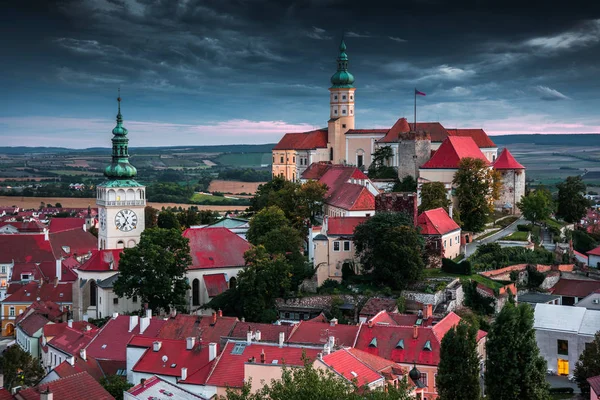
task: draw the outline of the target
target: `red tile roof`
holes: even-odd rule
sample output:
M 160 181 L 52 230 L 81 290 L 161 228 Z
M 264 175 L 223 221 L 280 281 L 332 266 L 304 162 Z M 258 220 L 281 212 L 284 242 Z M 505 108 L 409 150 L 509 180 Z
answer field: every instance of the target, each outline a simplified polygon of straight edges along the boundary
M 127 344 L 134 335 L 140 335 L 140 320 L 138 317 L 138 322 L 134 329 L 130 332 L 129 330 L 130 316 L 124 315 L 120 315 L 115 318 L 111 318 L 102 328 L 98 335 L 93 339 L 87 348 L 87 354 L 97 359 L 121 361 L 126 361 L 126 352 Z M 155 338 L 160 330 L 165 324 L 164 319 L 152 318 L 149 325 L 141 336 Z
M 37 282 L 34 281 L 20 287 L 13 293 L 3 300 L 3 304 L 18 303 L 32 303 L 35 301 L 51 301 L 57 303 L 72 303 L 72 283 L 59 283 L 56 285 L 52 283 L 45 283 L 41 285 Z
M 437 339 L 441 342 L 442 339 L 449 330 L 456 326 L 460 323 L 461 319 L 458 315 L 453 312 L 451 312 L 447 315 L 435 325 L 432 328 L 432 330 Z
M 53 394 L 53 398 L 57 400 L 61 399 L 78 400 L 87 400 L 91 399 L 98 400 L 115 400 L 92 376 L 85 372 L 76 374 L 50 382 L 46 384 L 41 384 L 35 387 L 23 390 L 18 393 L 18 396 L 24 400 L 40 400 L 40 393 L 44 392 L 49 388 Z
M 494 169 L 500 170 L 513 169 L 525 169 L 525 167 L 517 161 L 512 155 L 506 147 L 501 153 L 499 157 L 497 158 L 493 164 Z
M 384 135 L 390 130 L 385 128 L 381 128 L 379 129 L 351 129 L 346 132 L 346 135 L 361 134 L 379 134 Z
M 587 252 L 586 254 L 591 255 L 593 255 L 600 256 L 600 246 L 597 247 Z
M 10 235 L 0 235 L 0 249 L 3 249 L 0 253 L 0 263 L 20 263 L 33 262 L 54 261 L 55 259 L 50 242 L 45 240 L 43 235 L 29 235 L 12 234 Z
M 361 361 L 376 371 L 381 372 L 381 371 L 390 367 L 395 367 L 398 365 L 392 361 L 386 359 L 355 348 L 348 348 L 347 351 L 349 352 Z
M 365 187 L 360 185 L 348 183 L 345 183 L 340 186 L 327 197 L 325 201 L 329 205 L 351 211 L 364 211 L 375 210 L 375 196 Z
M 255 363 L 260 364 L 261 360 L 261 353 L 264 352 L 265 358 L 265 364 L 273 364 L 276 359 L 278 365 L 285 365 L 300 366 L 304 365 L 303 358 L 304 353 L 309 359 L 314 360 L 322 349 L 317 349 L 294 347 L 281 347 L 255 343 L 245 346 L 241 354 L 231 354 L 236 342 L 229 341 L 218 358 L 216 364 L 207 381 L 207 385 L 221 387 L 231 387 L 238 388 L 243 386 L 244 380 L 244 365 L 250 358 L 254 357 Z
M 471 137 L 475 142 L 479 148 L 493 148 L 497 147 L 495 143 L 490 139 L 486 132 L 482 129 L 447 129 L 448 133 L 453 136 L 466 137 Z
M 141 383 L 131 388 L 127 392 L 136 399 L 144 400 L 149 399 L 162 399 L 163 395 L 177 400 L 190 399 L 199 399 L 204 400 L 205 398 L 188 391 L 165 380 L 164 380 L 157 376 L 153 376 L 145 380 L 143 384 Z
M 45 325 L 43 329 L 43 336 L 47 337 L 55 337 L 63 334 L 68 327 L 68 323 L 60 323 L 53 323 Z M 72 323 L 73 329 L 77 331 L 85 331 L 88 325 L 92 330 L 99 330 L 96 326 L 85 321 L 77 321 Z
M 237 321 L 232 331 L 228 336 L 230 338 L 236 340 L 247 340 L 247 333 L 249 330 L 254 332 L 259 331 L 261 332 L 261 342 L 278 342 L 280 332 L 284 332 L 284 338 L 288 339 L 295 326 L 296 325 L 277 325 L 261 323 L 252 323 Z
M 81 265 L 78 269 L 84 271 L 109 271 L 113 270 L 118 271 L 120 255 L 123 249 L 115 249 L 111 250 L 101 250 L 93 251 L 91 257 Z
M 353 346 L 353 345 L 360 327 L 356 325 L 348 325 L 338 324 L 334 325 L 327 323 L 305 321 L 301 321 L 296 327 L 287 341 L 294 344 L 317 345 L 321 346 L 328 342 L 329 336 L 335 336 L 335 346 Z
M 15 398 L 10 392 L 10 391 L 2 387 L 1 389 L 0 387 L 0 400 L 14 400 Z
M 398 142 L 400 133 L 405 133 L 410 132 L 411 128 L 407 122 L 406 118 L 399 118 L 396 122 L 386 133 L 385 137 L 384 137 L 377 142 L 383 143 Z
M 213 342 L 218 343 L 221 337 L 227 337 L 230 333 L 237 322 L 237 318 L 229 317 L 216 317 L 216 322 L 214 325 L 212 316 L 201 316 L 177 314 L 175 318 L 168 319 L 159 332 L 158 337 L 168 339 L 184 339 L 188 337 L 196 337 L 200 336 L 205 343 Z
M 594 394 L 599 395 L 600 393 L 600 375 L 598 376 L 596 376 L 588 378 L 587 381 L 590 385 L 590 388 L 593 390 Z
M 556 295 L 572 297 L 577 297 L 582 298 L 587 296 L 599 289 L 600 289 L 600 281 L 590 280 L 581 280 L 567 279 L 561 278 L 550 290 L 552 294 Z
M 331 167 L 333 165 L 329 162 L 315 162 L 310 165 L 302 174 L 302 178 L 305 179 L 319 180 Z
M 355 383 L 359 387 L 372 384 L 378 381 L 383 381 L 383 376 L 359 359 L 347 349 L 344 348 L 327 355 L 322 358 L 322 362 L 351 382 Z
M 436 168 L 457 169 L 461 160 L 468 157 L 483 160 L 488 166 L 489 164 L 487 159 L 480 150 L 471 137 L 459 137 L 449 136 L 440 146 L 438 150 L 434 154 L 421 168 L 428 169 Z
M 319 148 L 327 148 L 327 140 L 328 132 L 327 127 L 323 129 L 300 133 L 286 133 L 280 141 L 274 146 L 273 150 L 307 150 Z
M 43 224 L 36 220 L 31 220 L 29 221 L 15 221 L 1 222 L 0 227 L 3 227 L 9 225 L 13 227 L 20 233 L 41 233 L 44 231 L 45 227 Z
M 67 326 L 61 334 L 56 336 L 49 341 L 47 345 L 57 349 L 66 354 L 77 356 L 80 350 L 88 345 L 100 329 L 96 328 L 90 330 L 71 328 Z
M 50 234 L 49 236 L 51 245 L 56 258 L 61 257 L 67 257 L 73 255 L 83 255 L 97 250 L 98 246 L 98 239 L 89 232 L 77 229 L 73 229 Z
M 21 276 L 24 274 L 29 275 L 29 280 L 42 280 L 53 281 L 56 277 L 56 262 L 52 261 L 46 261 L 39 263 L 15 263 L 11 277 L 11 282 L 17 282 L 21 281 Z M 61 282 L 71 282 L 76 280 L 76 276 L 71 269 L 61 264 Z
M 31 312 L 39 314 L 49 319 L 50 321 L 55 322 L 64 314 L 66 313 L 66 310 L 62 310 L 60 306 L 56 303 L 51 301 L 34 301 L 25 311 L 23 314 L 27 314 L 31 309 Z
M 46 324 L 50 322 L 48 319 L 41 315 L 36 313 L 32 313 L 32 314 L 28 316 L 20 322 L 19 321 L 18 325 L 28 336 L 33 337 L 34 334 L 43 328 Z
M 81 218 L 51 218 L 49 225 L 49 229 L 50 233 L 61 232 L 71 230 L 77 230 L 82 231 L 85 224 L 85 220 Z
M 74 356 L 74 365 L 71 365 L 68 361 L 64 361 L 60 364 L 53 370 L 60 378 L 64 378 L 70 376 L 75 375 L 79 373 L 86 372 L 96 380 L 96 381 L 100 381 L 105 375 L 97 361 L 97 360 L 87 355 L 85 360 L 78 356 Z
M 451 217 L 448 214 L 442 207 L 425 211 L 418 216 L 417 221 L 417 225 L 422 235 L 443 235 L 461 229 Z
M 450 135 L 448 131 L 438 122 L 417 122 L 417 131 L 423 131 L 429 133 L 431 138 L 431 142 L 442 142 Z
M 369 217 L 327 217 L 327 234 L 334 236 L 338 235 L 341 236 L 352 236 L 356 227 L 366 221 Z
M 215 274 L 203 275 L 203 277 L 208 294 L 209 297 L 214 297 L 222 293 L 228 289 L 228 284 L 225 278 L 225 274 L 221 273 L 219 274 Z
M 183 232 L 183 236 L 189 239 L 189 243 L 192 260 L 192 264 L 188 269 L 205 269 L 231 267 L 240 267 L 245 265 L 244 254 L 250 248 L 250 244 L 239 236 L 226 228 L 188 228 Z

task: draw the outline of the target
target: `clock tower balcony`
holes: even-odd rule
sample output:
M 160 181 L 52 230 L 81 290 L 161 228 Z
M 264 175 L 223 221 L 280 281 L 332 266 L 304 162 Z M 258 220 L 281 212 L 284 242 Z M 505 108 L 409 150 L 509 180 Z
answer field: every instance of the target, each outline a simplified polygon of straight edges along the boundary
M 137 200 L 125 200 L 121 201 L 113 200 L 107 200 L 97 199 L 96 202 L 97 205 L 106 206 L 144 206 L 146 205 L 146 201 L 145 199 Z

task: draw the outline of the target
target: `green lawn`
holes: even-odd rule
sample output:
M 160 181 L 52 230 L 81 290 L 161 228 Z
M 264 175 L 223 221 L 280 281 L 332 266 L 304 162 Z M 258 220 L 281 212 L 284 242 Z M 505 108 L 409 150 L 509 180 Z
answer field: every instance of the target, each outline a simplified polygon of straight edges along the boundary
M 501 283 L 490 279 L 478 274 L 466 275 L 451 274 L 445 272 L 440 269 L 425 269 L 424 273 L 425 277 L 430 277 L 432 278 L 441 277 L 460 278 L 471 279 L 489 288 L 494 289 L 499 289 L 505 285 Z
M 502 219 L 504 220 L 498 221 L 495 225 L 495 226 L 503 228 L 506 228 L 520 218 L 517 216 L 511 216 L 509 217 Z
M 560 230 L 563 227 L 567 225 L 567 223 L 558 221 L 550 218 L 547 219 L 543 221 L 543 222 L 547 224 L 548 227 L 555 227 L 555 228 Z
M 226 153 L 220 155 L 212 161 L 216 162 L 222 165 L 226 165 L 240 167 L 259 167 L 266 164 L 271 164 L 272 160 L 272 157 L 271 153 Z
M 217 196 L 198 193 L 194 193 L 190 200 L 194 202 L 200 202 L 208 200 L 212 202 L 219 202 L 226 203 L 230 201 L 230 199 L 228 199 L 222 196 Z
M 495 229 L 483 235 L 476 238 L 476 240 L 479 240 L 484 239 L 497 233 L 502 229 Z
M 528 241 L 529 232 L 516 231 L 511 234 L 507 236 L 504 237 L 503 240 L 524 241 Z

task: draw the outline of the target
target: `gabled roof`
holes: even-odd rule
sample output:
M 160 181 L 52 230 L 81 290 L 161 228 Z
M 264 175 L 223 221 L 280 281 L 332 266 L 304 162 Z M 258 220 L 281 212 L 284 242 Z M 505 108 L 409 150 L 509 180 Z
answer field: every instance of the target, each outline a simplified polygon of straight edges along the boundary
M 244 254 L 250 247 L 249 243 L 228 229 L 226 228 L 188 228 L 183 232 L 183 236 L 189 239 L 189 243 L 192 260 L 192 265 L 187 269 L 205 269 L 231 267 L 241 267 L 245 265 Z
M 280 332 L 284 332 L 284 340 L 288 339 L 295 326 L 296 325 L 278 325 L 262 323 L 253 323 L 237 321 L 233 329 L 228 337 L 235 340 L 246 340 L 248 330 L 253 332 L 260 331 L 261 333 L 261 337 L 260 342 L 278 342 Z
M 45 240 L 43 234 L 38 235 L 34 234 L 12 234 L 10 235 L 0 235 L 0 249 L 3 249 L 0 253 L 0 263 L 20 263 L 33 262 L 54 261 L 55 259 L 50 242 Z
M 439 321 L 436 325 L 432 326 L 432 330 L 435 336 L 440 343 L 442 339 L 449 330 L 456 326 L 460 323 L 461 319 L 458 315 L 453 312 L 448 313 L 443 319 Z
M 336 236 L 352 236 L 356 227 L 357 226 L 365 222 L 369 217 L 328 217 L 327 222 L 327 235 Z
M 49 234 L 50 243 L 56 258 L 63 257 L 67 257 L 73 255 L 83 255 L 97 250 L 98 246 L 98 241 L 96 237 L 89 232 L 84 231 L 81 229 L 73 229 Z
M 228 284 L 225 278 L 225 274 L 221 273 L 217 274 L 211 274 L 203 275 L 203 277 L 208 295 L 210 297 L 214 297 L 222 293 L 228 289 Z
M 78 270 L 85 271 L 118 271 L 119 265 L 120 256 L 123 250 L 124 249 L 113 249 L 109 250 L 99 250 L 92 252 L 92 256 L 79 267 Z
M 399 118 L 396 122 L 386 133 L 384 137 L 377 142 L 381 143 L 385 143 L 398 142 L 400 133 L 405 133 L 410 132 L 411 128 L 407 122 L 406 118 Z
M 218 343 L 221 337 L 228 337 L 237 321 L 237 318 L 231 317 L 221 317 L 215 316 L 215 323 L 212 316 L 199 316 L 193 315 L 177 314 L 175 318 L 169 318 L 159 331 L 158 337 L 168 339 L 184 339 L 188 337 L 196 337 L 201 336 L 203 341 L 207 343 L 213 342 Z
M 86 372 L 97 381 L 106 376 L 96 359 L 88 355 L 85 360 L 78 356 L 74 356 L 74 363 L 72 366 L 66 359 L 53 370 L 61 379 L 69 376 L 75 375 L 79 373 Z
M 327 127 L 322 129 L 300 133 L 286 133 L 278 143 L 274 146 L 273 150 L 308 150 L 327 147 L 327 139 L 328 131 Z
M 351 211 L 362 211 L 375 210 L 375 197 L 366 187 L 356 184 L 348 183 L 344 183 L 341 185 L 337 186 L 335 190 L 328 196 L 326 197 L 325 202 L 329 205 Z
M 98 400 L 114 400 L 114 397 L 109 394 L 99 383 L 95 381 L 93 377 L 86 372 L 82 372 L 77 374 L 73 375 L 43 384 L 18 392 L 18 396 L 24 400 L 40 400 L 40 393 L 45 392 L 48 388 L 53 394 L 53 398 L 57 400 L 61 399 L 78 400 L 87 400 L 91 399 Z
M 591 250 L 586 253 L 588 255 L 593 255 L 600 256 L 600 246 L 597 247 Z
M 20 287 L 13 293 L 3 300 L 3 304 L 18 303 L 32 303 L 35 301 L 51 301 L 57 303 L 72 303 L 72 282 L 55 284 L 49 283 L 40 284 L 34 281 Z
M 85 225 L 85 219 L 81 218 L 51 218 L 49 225 L 49 232 L 54 233 L 71 230 L 79 230 L 79 231 L 83 230 L 83 226 Z
M 600 375 L 598 376 L 596 376 L 588 378 L 587 381 L 589 383 L 590 387 L 594 394 L 599 395 L 600 393 Z
M 43 327 L 43 336 L 47 337 L 55 337 L 63 334 L 68 327 L 67 323 L 62 322 L 58 323 L 48 324 Z M 86 321 L 74 321 L 72 325 L 74 330 L 79 331 L 85 331 L 89 325 L 90 330 L 99 330 L 96 326 Z
M 87 330 L 86 329 L 82 330 L 71 328 L 67 326 L 61 334 L 56 336 L 49 341 L 47 345 L 73 356 L 77 356 L 80 350 L 86 347 L 98 332 L 98 328 Z
M 37 313 L 33 313 L 28 316 L 20 322 L 19 321 L 18 325 L 28 336 L 33 337 L 35 333 L 41 330 L 44 326 L 50 322 L 47 318 Z
M 115 318 L 111 318 L 102 328 L 96 337 L 90 343 L 87 347 L 87 354 L 97 359 L 107 360 L 126 361 L 126 352 L 127 344 L 134 335 L 140 335 L 140 318 L 132 331 L 129 331 L 130 316 L 124 315 L 120 315 Z M 165 325 L 165 320 L 151 317 L 149 325 L 141 335 L 145 337 L 149 337 L 153 338 L 157 337 L 159 330 Z
M 515 159 L 507 148 L 504 148 L 500 155 L 493 164 L 493 168 L 499 170 L 522 169 L 526 168 Z
M 552 294 L 556 295 L 582 298 L 586 297 L 600 288 L 600 281 L 590 280 L 584 280 L 566 279 L 562 278 L 550 289 Z
M 260 343 L 253 343 L 250 345 L 245 345 L 237 346 L 235 353 L 233 350 L 236 346 L 236 342 L 228 341 L 217 361 L 206 383 L 211 386 L 239 388 L 243 386 L 244 380 L 244 365 L 250 359 L 254 358 L 254 363 L 261 364 L 261 353 L 264 353 L 265 361 L 265 365 L 271 364 L 294 366 L 300 366 L 304 365 L 303 356 L 306 355 L 309 359 L 314 360 L 321 349 L 306 348 L 287 346 L 281 347 Z
M 9 225 L 11 226 L 20 233 L 43 233 L 45 226 L 37 220 L 31 220 L 27 221 L 22 221 L 4 222 L 0 222 L 0 227 L 3 227 Z
M 143 384 L 141 383 L 129 389 L 127 392 L 130 398 L 132 397 L 137 400 L 158 399 L 162 399 L 165 393 L 169 393 L 168 397 L 170 400 L 205 399 L 205 397 L 200 396 L 186 390 L 165 380 L 164 380 L 157 376 L 153 376 L 145 380 Z
M 448 131 L 438 122 L 417 122 L 417 131 L 423 131 L 429 134 L 431 138 L 431 142 L 442 142 L 450 135 Z
M 321 346 L 328 342 L 330 336 L 335 337 L 335 346 L 353 346 L 353 345 L 360 327 L 356 325 L 348 325 L 306 321 L 301 321 L 292 332 L 287 342 L 295 344 L 312 345 L 316 345 Z
M 498 146 L 489 138 L 486 132 L 482 129 L 447 129 L 448 133 L 452 136 L 467 137 L 471 137 L 475 142 L 479 148 L 494 148 Z
M 417 225 L 420 230 L 420 234 L 425 235 L 443 235 L 461 229 L 451 217 L 448 214 L 442 207 L 425 211 L 418 216 L 417 221 Z
M 343 348 L 322 357 L 322 362 L 349 381 L 355 383 L 356 386 L 361 387 L 365 385 L 370 385 L 376 382 L 384 380 L 384 377 L 375 370 L 358 358 L 347 348 Z
M 329 162 L 325 162 L 321 161 L 322 162 L 315 162 L 308 166 L 306 170 L 301 175 L 302 179 L 307 179 L 318 180 L 330 169 L 333 164 Z
M 458 169 L 460 161 L 465 158 L 472 158 L 479 159 L 485 162 L 489 166 L 489 162 L 471 137 L 460 137 L 450 136 L 442 142 L 439 148 L 427 162 L 420 167 L 424 169 L 433 169 L 437 168 L 444 169 Z

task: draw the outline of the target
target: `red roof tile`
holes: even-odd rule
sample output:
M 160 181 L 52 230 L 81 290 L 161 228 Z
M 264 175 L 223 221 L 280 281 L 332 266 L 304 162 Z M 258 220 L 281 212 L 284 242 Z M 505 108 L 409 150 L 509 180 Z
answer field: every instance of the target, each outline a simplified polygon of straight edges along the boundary
M 422 235 L 443 235 L 461 229 L 451 217 L 447 213 L 444 208 L 435 208 L 437 209 L 427 210 L 420 214 L 417 219 L 417 225 Z
M 85 400 L 93 399 L 96 400 L 115 400 L 92 376 L 85 372 L 76 374 L 50 382 L 46 384 L 41 384 L 33 388 L 23 390 L 18 393 L 19 398 L 26 400 L 40 400 L 40 393 L 44 392 L 49 388 L 52 393 L 54 399 Z
M 53 322 L 56 322 L 62 315 L 66 313 L 66 310 L 62 310 L 60 306 L 56 303 L 51 301 L 34 301 L 26 310 L 23 314 L 27 314 L 29 310 L 30 311 L 41 315 Z
M 157 376 L 153 376 L 145 380 L 143 384 L 141 383 L 131 388 L 127 392 L 136 399 L 142 400 L 151 399 L 162 399 L 163 395 L 177 400 L 190 399 L 205 399 L 205 398 L 188 391 L 165 380 L 164 380 Z M 171 393 L 169 395 L 165 393 Z
M 36 220 L 31 220 L 29 221 L 15 221 L 1 222 L 0 227 L 3 227 L 9 225 L 13 227 L 20 233 L 43 233 L 44 229 L 45 229 L 45 225 Z
M 87 348 L 87 354 L 97 359 L 105 360 L 126 361 L 126 352 L 127 344 L 134 335 L 140 335 L 140 320 L 138 317 L 138 322 L 132 331 L 129 331 L 130 316 L 124 315 L 120 315 L 115 318 L 111 318 L 102 328 L 96 337 L 91 342 Z M 156 318 L 152 318 L 149 325 L 143 333 L 142 336 L 154 338 L 157 337 L 159 330 L 164 326 L 166 321 Z
M 587 380 L 590 385 L 591 389 L 593 390 L 594 394 L 599 395 L 600 393 L 600 375 L 598 376 L 596 376 L 588 378 Z
M 81 218 L 51 218 L 49 225 L 49 229 L 50 233 L 61 232 L 71 230 L 77 230 L 82 231 L 85 224 L 85 220 Z
M 14 400 L 15 398 L 10 392 L 10 391 L 2 387 L 1 389 L 0 387 L 0 400 Z
M 431 142 L 442 142 L 450 135 L 448 131 L 438 122 L 417 122 L 417 131 L 423 131 L 430 134 Z
M 229 341 L 218 358 L 216 364 L 207 381 L 207 385 L 222 387 L 231 387 L 238 388 L 243 386 L 244 380 L 244 365 L 252 356 L 257 364 L 261 362 L 261 353 L 264 352 L 265 356 L 265 364 L 272 364 L 276 359 L 278 365 L 285 365 L 300 366 L 304 365 L 303 358 L 304 353 L 310 359 L 314 360 L 322 349 L 316 349 L 285 346 L 281 348 L 277 346 L 273 346 L 255 343 L 244 347 L 243 351 L 239 354 L 232 354 L 232 350 L 236 343 Z
M 33 262 L 54 261 L 55 259 L 50 242 L 44 239 L 44 235 L 15 234 L 9 235 L 0 235 L 0 249 L 3 249 L 0 253 L 0 263 L 22 263 Z
M 99 250 L 92 252 L 92 256 L 77 269 L 84 271 L 109 271 L 113 270 L 118 271 L 120 255 L 123 249 L 115 249 L 111 250 Z
M 357 184 L 345 183 L 336 188 L 328 197 L 327 195 L 325 202 L 330 205 L 336 207 L 351 211 L 362 211 L 375 210 L 375 196 L 365 187 Z
M 407 122 L 406 118 L 399 118 L 396 122 L 386 133 L 385 137 L 384 137 L 377 142 L 385 143 L 398 142 L 399 140 L 399 133 L 405 133 L 410 132 L 411 128 Z
M 227 337 L 230 333 L 237 322 L 237 318 L 229 317 L 216 317 L 216 323 L 213 324 L 212 316 L 201 316 L 178 314 L 175 318 L 168 319 L 159 332 L 158 337 L 168 339 L 184 339 L 188 337 L 202 337 L 203 342 L 208 343 L 213 342 L 218 343 L 221 337 Z
M 436 324 L 432 328 L 432 330 L 437 339 L 441 342 L 442 339 L 449 330 L 456 326 L 460 323 L 461 319 L 458 315 L 453 312 L 452 311 Z
M 327 138 L 328 132 L 327 127 L 323 129 L 301 133 L 286 133 L 280 141 L 274 146 L 273 150 L 307 150 L 319 148 L 327 148 Z
M 512 155 L 506 147 L 501 153 L 499 157 L 497 158 L 493 164 L 494 169 L 500 170 L 511 169 L 525 169 L 525 167 L 517 161 Z
M 346 132 L 346 135 L 350 135 L 357 134 L 357 135 L 364 134 L 379 134 L 384 135 L 390 130 L 385 128 L 380 128 L 378 129 L 351 129 Z
M 56 258 L 61 257 L 67 257 L 73 255 L 83 255 L 97 250 L 98 246 L 98 241 L 96 237 L 89 232 L 77 229 L 73 229 L 50 234 L 49 236 L 51 245 Z
M 296 325 L 277 325 L 261 323 L 252 323 L 237 321 L 232 331 L 228 336 L 230 338 L 236 340 L 247 340 L 247 331 L 254 331 L 252 332 L 261 331 L 261 337 L 260 342 L 278 342 L 279 338 L 279 333 L 282 332 L 285 334 L 284 338 L 288 339 L 295 326 Z
M 32 303 L 35 301 L 51 301 L 57 303 L 72 303 L 72 283 L 58 283 L 57 285 L 50 283 L 46 283 L 41 285 L 37 282 L 31 282 L 23 286 L 3 300 L 3 303 L 7 304 L 12 303 Z
M 44 326 L 43 331 L 43 336 L 49 338 L 58 336 L 63 334 L 68 327 L 68 323 L 51 323 Z M 85 321 L 77 321 L 72 323 L 73 329 L 77 331 L 84 331 L 88 325 L 93 331 L 98 329 L 96 326 Z
M 359 359 L 351 352 L 347 349 L 344 348 L 327 355 L 322 358 L 322 362 L 328 366 L 348 380 L 354 383 L 359 387 L 372 384 L 378 381 L 383 381 L 383 376 Z
M 352 325 L 335 324 L 305 321 L 301 321 L 292 332 L 287 342 L 295 344 L 318 345 L 320 346 L 328 342 L 329 336 L 335 336 L 335 346 L 353 346 L 360 326 Z
M 79 355 L 79 350 L 86 347 L 90 343 L 94 336 L 98 333 L 99 329 L 98 328 L 89 330 L 82 330 L 66 327 L 62 333 L 49 340 L 48 345 L 65 353 L 74 356 Z
M 249 243 L 228 229 L 226 228 L 188 228 L 183 232 L 183 236 L 189 239 L 189 243 L 192 260 L 192 264 L 188 269 L 204 269 L 230 267 L 240 267 L 245 265 L 244 254 L 250 247 Z
M 341 236 L 352 236 L 356 227 L 366 221 L 369 217 L 327 217 L 327 234 L 334 236 L 338 235 Z
M 600 246 L 597 247 L 587 252 L 586 254 L 591 255 L 593 255 L 600 256 Z
M 310 165 L 302 174 L 302 178 L 305 179 L 319 180 L 330 168 L 333 165 L 329 162 L 315 162 Z
M 53 370 L 60 378 L 64 378 L 70 376 L 75 375 L 79 373 L 86 372 L 91 376 L 97 381 L 98 381 L 105 376 L 96 359 L 87 355 L 85 360 L 78 356 L 74 356 L 74 365 L 71 365 L 68 361 L 64 361 L 60 364 Z
M 552 294 L 556 295 L 572 297 L 577 297 L 582 298 L 587 296 L 599 289 L 600 289 L 600 281 L 590 280 L 582 280 L 566 279 L 562 278 L 550 289 Z
M 457 169 L 461 160 L 468 157 L 483 160 L 488 165 L 489 163 L 487 159 L 480 150 L 471 137 L 459 137 L 449 136 L 440 146 L 438 150 L 435 153 L 421 168 L 427 169 L 434 168 Z
M 355 348 L 348 348 L 347 350 L 357 358 L 367 365 L 372 368 L 376 371 L 380 372 L 385 369 L 392 366 L 397 366 L 397 364 L 392 361 L 386 359 L 369 353 Z
M 46 324 L 50 322 L 48 319 L 41 315 L 36 313 L 32 313 L 32 314 L 26 317 L 25 319 L 18 323 L 18 325 L 28 336 L 33 337 L 34 334 L 43 328 Z
M 221 273 L 219 274 L 215 274 L 203 275 L 203 277 L 208 294 L 209 297 L 214 297 L 222 293 L 228 289 L 228 284 L 225 277 L 225 274 Z
M 486 132 L 482 129 L 447 129 L 448 133 L 453 136 L 466 137 L 471 137 L 475 142 L 479 148 L 493 148 L 497 147 L 495 143 L 490 139 Z

